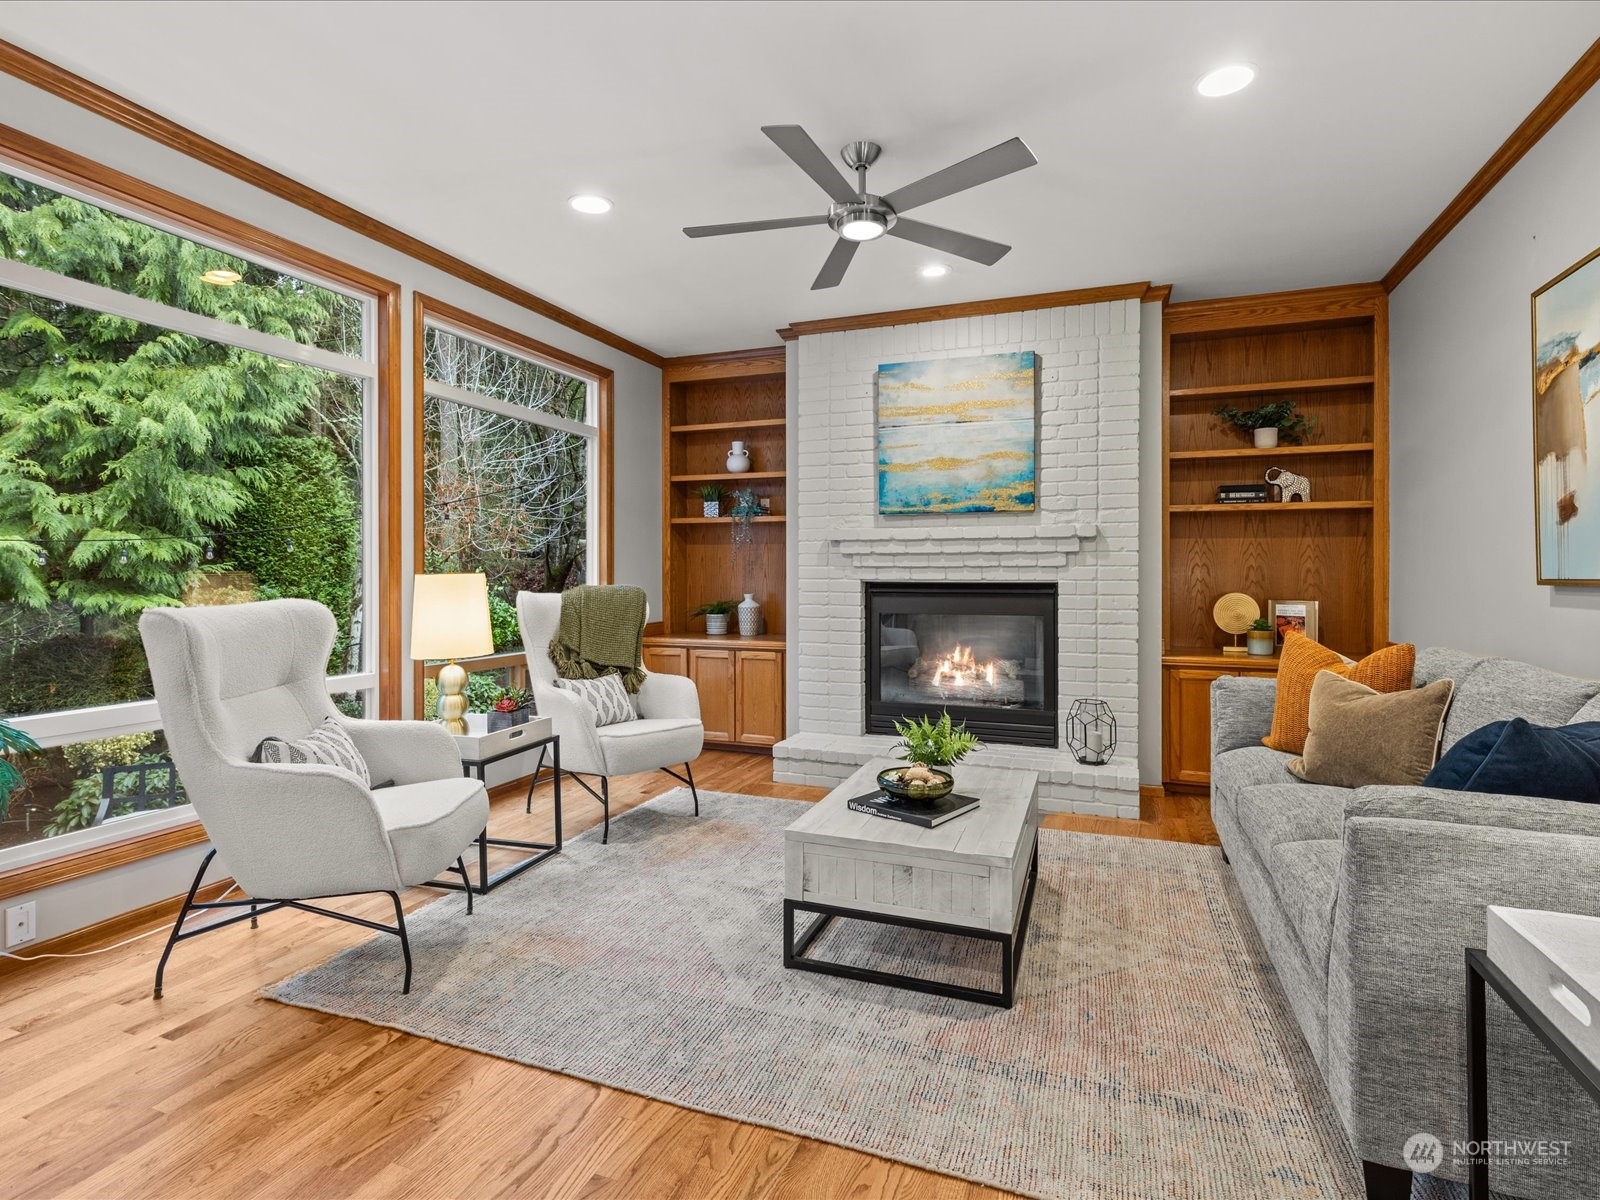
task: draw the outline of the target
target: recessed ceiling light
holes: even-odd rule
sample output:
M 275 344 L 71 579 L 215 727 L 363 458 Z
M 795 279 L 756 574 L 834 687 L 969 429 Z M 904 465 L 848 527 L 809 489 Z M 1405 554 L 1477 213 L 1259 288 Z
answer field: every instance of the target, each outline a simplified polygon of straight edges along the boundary
M 219 268 L 206 271 L 199 277 L 202 281 L 215 286 L 230 287 L 242 281 L 242 275 L 232 270 Z
M 572 196 L 569 200 L 570 207 L 581 213 L 593 215 L 603 214 L 609 212 L 613 206 L 609 199 L 595 194 L 580 194 Z
M 1256 69 L 1253 65 L 1245 63 L 1235 63 L 1220 67 L 1203 76 L 1197 83 L 1197 91 L 1203 96 L 1215 98 L 1233 94 L 1249 86 L 1256 76 Z
M 948 265 L 941 263 L 933 263 L 920 268 L 920 275 L 926 279 L 937 279 L 948 275 L 951 269 Z

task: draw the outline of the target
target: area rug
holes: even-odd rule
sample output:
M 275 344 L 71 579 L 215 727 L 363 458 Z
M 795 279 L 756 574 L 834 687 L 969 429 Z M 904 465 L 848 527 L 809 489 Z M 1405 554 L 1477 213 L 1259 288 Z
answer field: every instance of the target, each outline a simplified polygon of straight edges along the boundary
M 278 1000 L 397 1029 L 707 1112 L 819 1139 L 1019 1193 L 1056 1200 L 1337 1200 L 1362 1195 L 1359 1170 L 1217 848 L 1043 830 L 1031 929 L 1011 1011 L 785 969 L 781 965 L 782 830 L 806 810 L 803 802 L 704 792 L 698 820 L 681 788 L 613 820 L 609 846 L 589 834 L 569 842 L 564 853 L 482 899 L 469 919 L 458 895 L 432 903 L 408 918 L 416 961 L 414 993 L 402 997 L 394 939 L 380 936 L 266 991 Z M 895 963 L 965 983 L 994 968 L 994 949 L 967 940 L 837 921 L 811 951 L 828 958 Z

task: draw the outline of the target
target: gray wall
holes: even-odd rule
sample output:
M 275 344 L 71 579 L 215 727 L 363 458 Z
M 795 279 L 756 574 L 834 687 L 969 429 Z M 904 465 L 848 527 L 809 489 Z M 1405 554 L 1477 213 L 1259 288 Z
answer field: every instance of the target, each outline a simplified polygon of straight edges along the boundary
M 0 76 L 0 109 L 5 122 L 52 143 L 403 285 L 402 362 L 411 362 L 411 292 L 418 290 L 615 371 L 615 579 L 646 588 L 655 614 L 661 612 L 660 370 L 478 289 L 7 76 Z M 4 902 L 8 905 L 37 900 L 39 940 L 48 939 L 185 891 L 206 846 L 202 846 Z M 406 488 L 402 544 L 410 552 L 412 532 L 409 483 L 412 477 L 411 421 L 406 416 L 402 479 Z M 411 371 L 402 372 L 402 413 L 411 413 Z M 415 230 L 426 241 L 432 231 Z M 538 280 L 525 283 L 538 293 Z
M 1515 657 L 1572 674 L 1600 677 L 1600 589 L 1536 585 L 1532 459 L 1530 294 L 1600 245 L 1600 90 L 1581 100 L 1391 295 L 1391 638 Z
M 1138 627 L 1139 761 L 1140 782 L 1144 786 L 1160 786 L 1162 778 L 1161 759 L 1163 717 L 1160 662 L 1163 649 L 1162 628 L 1162 572 L 1163 306 L 1149 303 L 1141 305 L 1140 348 L 1139 537 L 1139 623 Z

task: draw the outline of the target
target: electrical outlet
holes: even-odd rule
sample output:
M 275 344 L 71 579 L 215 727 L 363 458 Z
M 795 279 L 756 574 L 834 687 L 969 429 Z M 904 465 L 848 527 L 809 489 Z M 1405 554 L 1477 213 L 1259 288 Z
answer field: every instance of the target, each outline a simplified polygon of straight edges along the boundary
M 23 904 L 5 908 L 5 927 L 4 942 L 7 949 L 33 940 L 36 936 L 36 913 L 35 902 L 30 901 Z

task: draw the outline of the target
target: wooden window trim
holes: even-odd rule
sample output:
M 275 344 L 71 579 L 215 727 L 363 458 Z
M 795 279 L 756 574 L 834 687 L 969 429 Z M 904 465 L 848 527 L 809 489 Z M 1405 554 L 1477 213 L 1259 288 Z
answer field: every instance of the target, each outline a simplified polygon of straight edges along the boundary
M 1 123 L 0 151 L 13 165 L 207 241 L 215 241 L 360 293 L 375 301 L 377 438 L 379 640 L 377 658 L 379 716 L 399 717 L 401 706 L 401 578 L 402 456 L 400 317 L 402 292 L 396 283 L 222 213 Z M 208 841 L 203 826 L 197 821 L 80 850 L 67 849 L 50 859 L 0 871 L 0 898 L 35 891 Z
M 614 576 L 614 371 L 438 299 L 416 291 L 413 306 L 412 405 L 413 469 L 412 473 L 413 563 L 418 570 L 425 561 L 424 461 L 425 325 L 431 319 L 464 333 L 499 342 L 575 374 L 597 380 L 598 474 L 594 498 L 599 510 L 596 525 L 597 576 L 601 583 L 611 583 Z M 415 716 L 426 718 L 420 710 L 423 694 L 424 666 L 415 661 L 412 674 L 414 704 L 418 706 Z

